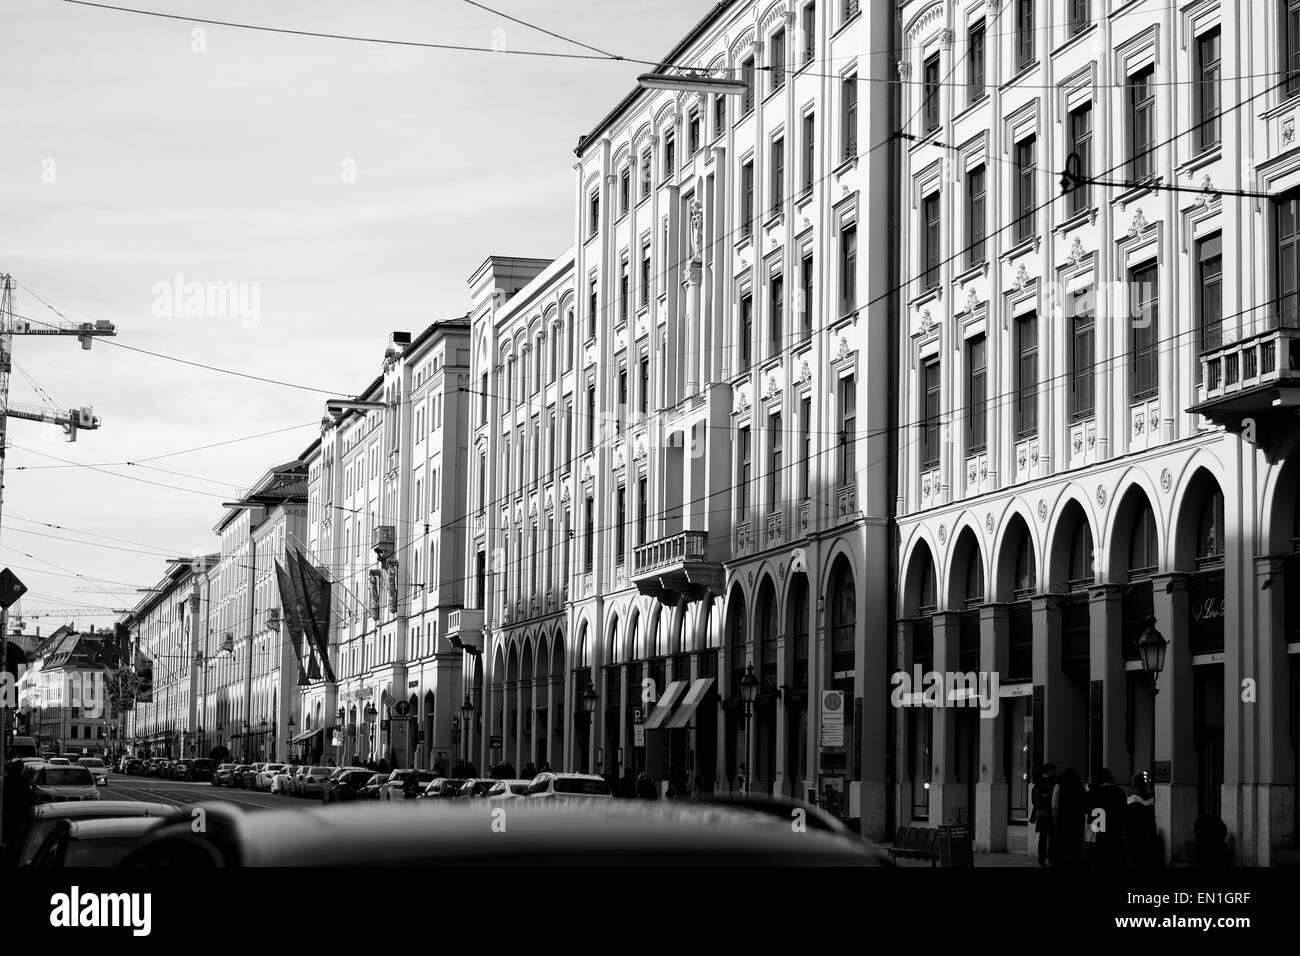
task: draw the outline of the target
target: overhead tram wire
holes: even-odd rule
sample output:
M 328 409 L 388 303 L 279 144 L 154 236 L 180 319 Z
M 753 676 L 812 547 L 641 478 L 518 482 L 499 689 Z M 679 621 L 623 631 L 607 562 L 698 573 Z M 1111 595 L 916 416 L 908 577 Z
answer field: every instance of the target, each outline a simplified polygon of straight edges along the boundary
M 628 58 L 594 46 L 521 19 L 473 0 L 462 0 L 467 4 L 494 15 L 562 41 L 599 54 L 613 60 L 626 61 Z

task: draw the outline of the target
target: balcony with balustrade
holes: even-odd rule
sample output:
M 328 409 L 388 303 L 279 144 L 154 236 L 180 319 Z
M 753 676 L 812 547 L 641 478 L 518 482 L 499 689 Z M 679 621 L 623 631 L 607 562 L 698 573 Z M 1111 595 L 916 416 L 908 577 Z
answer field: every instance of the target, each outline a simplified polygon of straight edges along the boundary
M 1266 427 L 1269 420 L 1279 415 L 1294 416 L 1300 412 L 1300 328 L 1279 326 L 1201 353 L 1202 382 L 1198 390 L 1199 401 L 1188 410 L 1201 415 L 1232 432 L 1241 432 L 1252 419 L 1258 427 Z
M 452 646 L 473 653 L 480 653 L 483 645 L 483 633 L 484 613 L 482 609 L 461 608 L 450 611 L 448 615 L 447 637 Z
M 686 592 L 694 588 L 706 588 L 720 591 L 724 581 L 724 573 L 721 562 L 710 557 L 708 531 L 683 531 L 636 547 L 633 554 L 632 583 L 643 593 L 658 595 Z

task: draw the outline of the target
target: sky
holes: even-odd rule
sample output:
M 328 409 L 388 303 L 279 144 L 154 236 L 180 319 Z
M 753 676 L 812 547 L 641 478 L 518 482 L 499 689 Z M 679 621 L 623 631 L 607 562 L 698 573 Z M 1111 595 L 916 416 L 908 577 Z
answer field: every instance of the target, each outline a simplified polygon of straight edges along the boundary
M 573 242 L 573 147 L 635 84 L 640 64 L 425 49 L 268 33 L 154 18 L 51 0 L 6 0 L 0 59 L 0 271 L 15 277 L 14 316 L 44 323 L 110 320 L 118 334 L 85 350 L 72 337 L 14 336 L 10 403 L 62 410 L 91 405 L 102 426 L 68 442 L 60 427 L 10 418 L 0 528 L 0 558 L 30 589 L 21 604 L 25 632 L 107 626 L 163 576 L 166 558 L 219 550 L 213 527 L 228 502 L 272 465 L 292 460 L 316 438 L 327 392 L 356 394 L 379 373 L 388 336 L 468 311 L 467 278 L 488 255 L 555 257 Z M 122 6 L 296 30 L 504 49 L 587 53 L 461 0 L 119 0 Z M 709 10 L 712 0 L 493 0 L 487 5 L 621 56 L 657 60 Z M 178 358 L 274 380 L 273 384 L 188 366 Z

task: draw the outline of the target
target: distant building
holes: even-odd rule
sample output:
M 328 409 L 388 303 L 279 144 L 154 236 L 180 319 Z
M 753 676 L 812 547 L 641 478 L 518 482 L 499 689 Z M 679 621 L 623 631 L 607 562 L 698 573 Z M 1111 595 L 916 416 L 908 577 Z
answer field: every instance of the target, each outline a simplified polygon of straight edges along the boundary
M 42 750 L 100 756 L 115 749 L 116 712 L 108 695 L 109 666 L 115 659 L 115 636 L 112 631 L 80 633 L 65 625 L 31 648 L 26 669 L 18 684 L 19 732 L 33 736 Z

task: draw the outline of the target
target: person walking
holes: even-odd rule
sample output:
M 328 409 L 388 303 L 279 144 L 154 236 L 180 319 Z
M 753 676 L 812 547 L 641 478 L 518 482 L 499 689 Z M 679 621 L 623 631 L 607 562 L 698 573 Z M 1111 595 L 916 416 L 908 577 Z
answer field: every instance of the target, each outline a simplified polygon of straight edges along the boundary
M 645 772 L 641 772 L 637 777 L 636 786 L 636 797 L 642 799 L 658 799 L 658 791 L 654 783 L 649 776 Z
M 1164 861 L 1159 843 L 1150 775 L 1145 771 L 1140 771 L 1131 778 L 1133 791 L 1128 797 L 1124 817 L 1124 846 L 1127 866 L 1132 869 L 1151 869 L 1159 867 Z
M 1080 865 L 1083 839 L 1083 830 L 1086 812 L 1086 791 L 1079 774 L 1073 767 L 1067 767 L 1061 774 L 1052 795 L 1051 810 L 1054 827 L 1055 851 L 1054 866 L 1073 867 Z
M 533 761 L 529 760 L 524 766 L 522 774 L 522 779 L 528 779 L 530 780 L 537 776 L 538 771 Z
M 1123 836 L 1126 799 L 1122 789 L 1114 783 L 1112 772 L 1103 767 L 1098 772 L 1088 795 L 1088 816 L 1085 826 L 1085 837 L 1091 848 L 1085 862 L 1091 869 L 1118 869 L 1124 867 L 1124 847 Z
M 1040 866 L 1047 866 L 1052 860 L 1053 853 L 1054 829 L 1052 814 L 1052 796 L 1055 786 L 1056 765 L 1049 763 L 1042 767 L 1040 778 L 1031 789 L 1030 798 L 1031 805 L 1030 822 L 1034 824 L 1038 839 L 1038 860 Z

